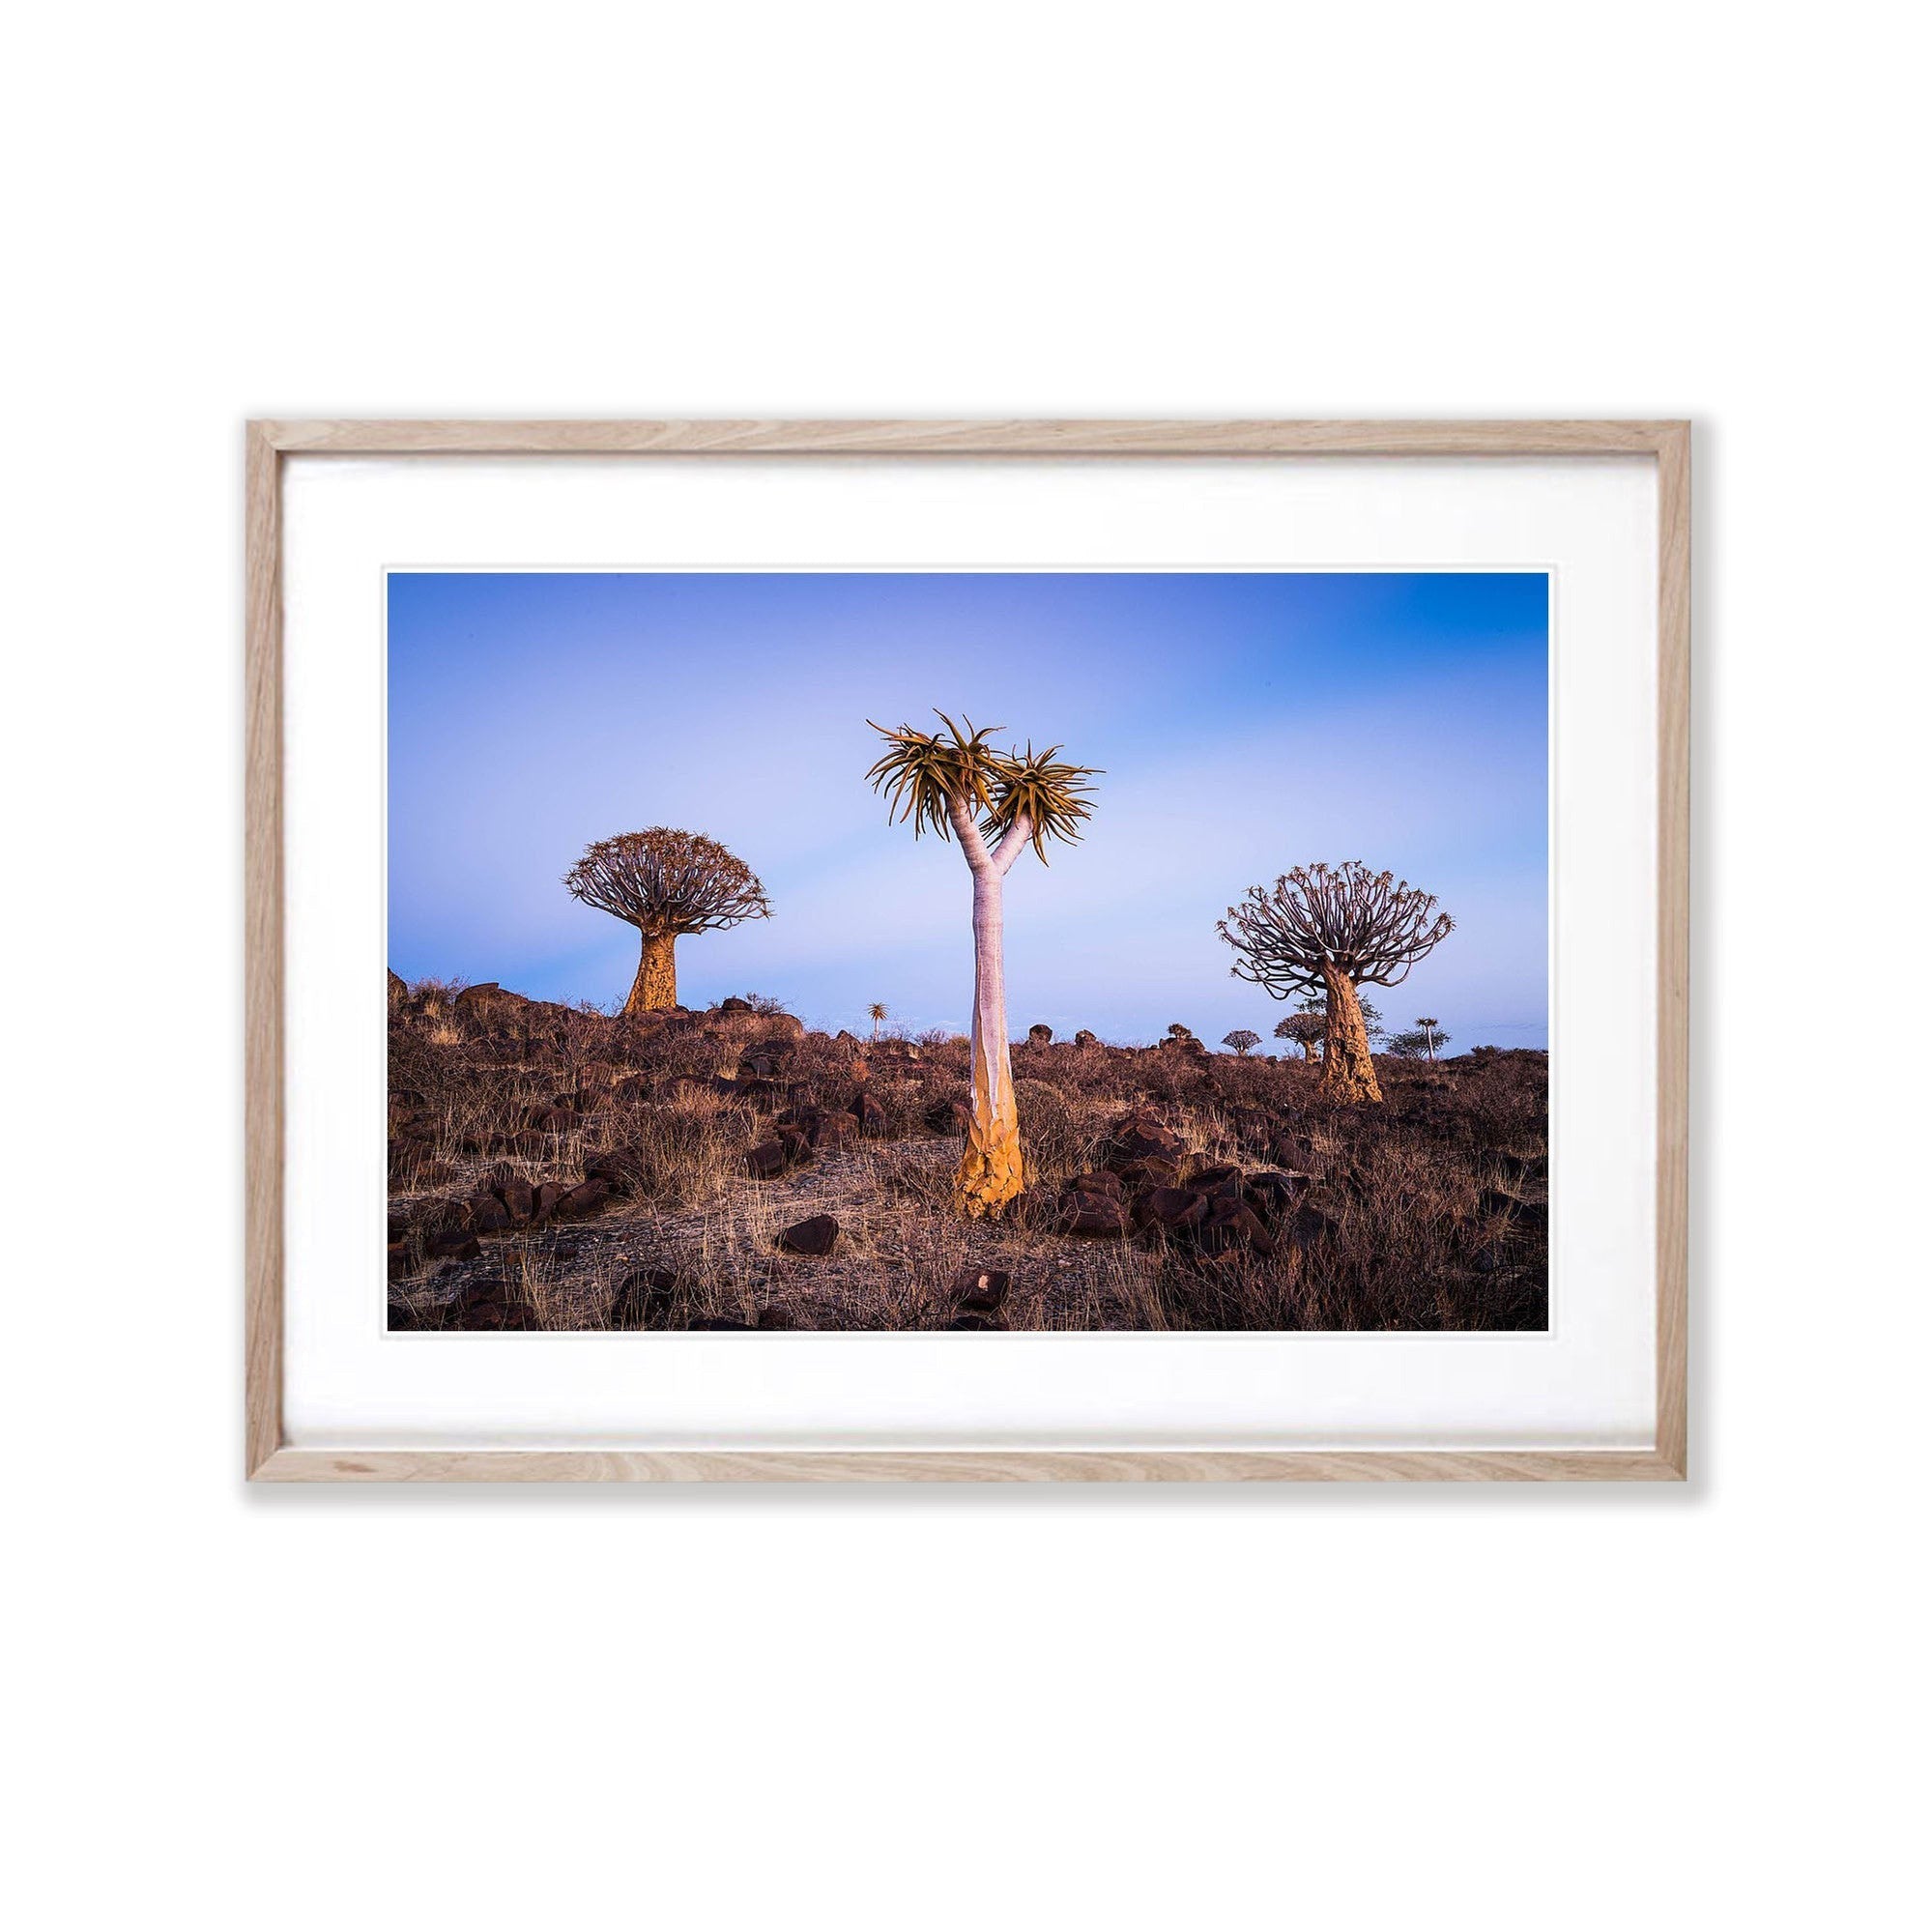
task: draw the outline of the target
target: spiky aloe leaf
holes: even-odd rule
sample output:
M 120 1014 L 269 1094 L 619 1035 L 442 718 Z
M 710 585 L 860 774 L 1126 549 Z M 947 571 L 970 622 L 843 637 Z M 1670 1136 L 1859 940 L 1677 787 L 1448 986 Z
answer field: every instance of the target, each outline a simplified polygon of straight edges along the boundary
M 1050 839 L 1075 843 L 1081 838 L 1080 823 L 1091 817 L 1091 807 L 1085 800 L 1093 789 L 1087 781 L 1100 774 L 1098 768 L 1083 767 L 1057 759 L 1058 744 L 1035 754 L 1029 739 L 1024 754 L 1010 753 L 997 760 L 991 806 L 986 809 L 982 831 L 989 840 L 999 838 L 1023 816 L 1029 822 L 1028 839 L 1042 862 L 1046 862 L 1045 843 Z
M 924 733 L 908 724 L 892 730 L 868 722 L 889 747 L 867 773 L 869 782 L 887 798 L 890 822 L 910 821 L 918 837 L 929 824 L 941 839 L 950 840 L 948 803 L 956 798 L 970 813 L 992 812 L 999 755 L 985 741 L 1001 727 L 976 729 L 965 718 L 963 729 L 944 713 L 936 711 L 945 729 L 942 733 Z

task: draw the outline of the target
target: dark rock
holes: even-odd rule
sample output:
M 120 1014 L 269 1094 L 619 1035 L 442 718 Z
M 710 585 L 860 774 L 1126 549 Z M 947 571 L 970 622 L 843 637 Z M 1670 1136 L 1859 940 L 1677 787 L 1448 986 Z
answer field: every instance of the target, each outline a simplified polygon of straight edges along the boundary
M 1036 1024 L 1028 1027 L 1026 1044 L 1035 1047 L 1045 1047 L 1051 1045 L 1054 1034 L 1050 1024 Z
M 842 1111 L 821 1112 L 807 1129 L 813 1145 L 818 1148 L 833 1150 L 860 1135 L 860 1123 L 852 1113 Z
M 608 1182 L 592 1178 L 585 1180 L 562 1196 L 557 1202 L 552 1212 L 558 1219 L 566 1220 L 591 1218 L 604 1212 L 610 1201 L 613 1191 Z
M 787 1310 L 771 1304 L 758 1309 L 753 1326 L 761 1331 L 793 1330 L 800 1325 L 795 1315 Z
M 779 1125 L 774 1130 L 773 1138 L 781 1147 L 788 1165 L 796 1165 L 811 1161 L 813 1151 L 811 1137 L 805 1128 L 795 1125 Z
M 1124 1197 L 1125 1190 L 1121 1177 L 1110 1171 L 1088 1171 L 1076 1176 L 1068 1183 L 1064 1192 L 1069 1195 L 1080 1193 L 1108 1195 L 1116 1197 Z
M 787 1253 L 808 1256 L 823 1256 L 832 1253 L 840 1230 L 836 1221 L 831 1215 L 816 1215 L 788 1227 L 778 1236 L 777 1245 Z
M 465 1261 L 476 1258 L 481 1254 L 480 1244 L 474 1235 L 462 1230 L 454 1230 L 434 1236 L 428 1244 L 427 1252 L 434 1257 L 450 1261 Z
M 409 1217 L 414 1229 L 426 1240 L 469 1231 L 474 1208 L 469 1200 L 452 1197 L 438 1197 L 418 1204 Z
M 752 1325 L 740 1319 L 721 1317 L 710 1317 L 692 1321 L 688 1327 L 693 1331 L 746 1331 Z
M 1083 1048 L 1094 1047 L 1100 1044 L 1096 1035 L 1085 1029 L 1081 1029 L 1075 1033 L 1073 1044 L 1077 1047 Z
M 678 1284 L 678 1276 L 670 1270 L 652 1269 L 634 1272 L 624 1277 L 614 1296 L 609 1320 L 613 1329 L 635 1330 L 649 1326 L 670 1312 Z
M 579 1114 L 567 1108 L 553 1106 L 534 1110 L 530 1123 L 534 1131 L 548 1135 L 563 1135 L 576 1129 L 581 1123 Z
M 763 1179 L 776 1178 L 785 1170 L 787 1160 L 785 1147 L 779 1139 L 773 1139 L 759 1143 L 748 1149 L 745 1156 L 746 1166 L 753 1176 Z
M 533 1190 L 532 1221 L 543 1221 L 554 1214 L 559 1202 L 571 1191 L 568 1183 L 551 1180 L 537 1183 Z
M 1185 1160 L 1187 1152 L 1185 1143 L 1177 1133 L 1152 1117 L 1141 1113 L 1129 1113 L 1110 1129 L 1108 1166 L 1117 1168 L 1124 1162 L 1151 1159 L 1179 1163 Z
M 1311 1175 L 1294 1171 L 1264 1170 L 1247 1174 L 1244 1184 L 1244 1192 L 1249 1203 L 1267 1220 L 1274 1220 L 1290 1211 L 1312 1184 Z
M 952 1099 L 933 1103 L 923 1111 L 922 1122 L 928 1132 L 943 1136 L 964 1136 L 970 1130 L 971 1114 L 969 1107 L 960 1100 Z
M 645 1174 L 645 1164 L 641 1153 L 634 1147 L 619 1146 L 601 1150 L 587 1157 L 584 1163 L 585 1178 L 604 1181 L 614 1192 L 634 1195 L 642 1191 Z
M 716 1010 L 720 1016 L 751 1015 L 755 1010 L 749 1001 L 741 997 L 730 996 L 720 1002 Z
M 1197 1238 L 1203 1252 L 1212 1255 L 1241 1249 L 1265 1256 L 1275 1253 L 1275 1243 L 1257 1214 L 1241 1202 L 1223 1199 L 1214 1202 L 1208 1220 L 1197 1230 Z
M 1129 1231 L 1128 1212 L 1121 1200 L 1111 1196 L 1080 1194 L 1070 1197 L 1064 1204 L 1057 1226 L 1059 1232 L 1088 1238 L 1125 1238 Z
M 1151 1158 L 1141 1158 L 1121 1163 L 1111 1170 L 1117 1173 L 1126 1192 L 1131 1195 L 1160 1188 L 1171 1188 L 1179 1186 L 1179 1167 L 1177 1162 Z
M 505 1205 L 492 1193 L 476 1197 L 471 1203 L 472 1216 L 471 1223 L 472 1230 L 478 1234 L 499 1232 L 511 1225 L 511 1218 Z
M 453 1312 L 453 1325 L 464 1330 L 490 1331 L 530 1331 L 539 1329 L 541 1325 L 534 1311 L 526 1304 L 505 1300 L 493 1300 L 459 1305 Z
M 862 1090 L 851 1101 L 848 1110 L 857 1121 L 861 1134 L 871 1138 L 882 1138 L 889 1131 L 889 1116 L 886 1109 L 870 1091 Z
M 1208 1202 L 1202 1195 L 1190 1189 L 1160 1188 L 1143 1195 L 1137 1203 L 1143 1225 L 1157 1226 L 1172 1233 L 1197 1227 L 1208 1216 Z
M 1231 1165 L 1220 1164 L 1202 1168 L 1187 1177 L 1185 1186 L 1209 1196 L 1229 1194 L 1238 1200 L 1243 1178 L 1240 1168 Z
M 947 1331 L 994 1331 L 1001 1325 L 990 1315 L 973 1312 L 966 1312 L 956 1316 L 945 1324 Z
M 1004 1270 L 966 1268 L 959 1272 L 951 1285 L 951 1292 L 961 1312 L 984 1314 L 994 1313 L 1003 1306 L 1011 1285 L 1010 1274 Z

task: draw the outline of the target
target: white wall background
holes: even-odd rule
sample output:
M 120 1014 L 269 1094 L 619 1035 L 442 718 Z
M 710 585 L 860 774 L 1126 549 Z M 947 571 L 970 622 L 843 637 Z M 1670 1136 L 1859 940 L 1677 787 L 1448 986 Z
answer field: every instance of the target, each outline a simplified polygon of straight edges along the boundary
M 31 1926 L 1879 1926 L 1922 1906 L 1922 1510 L 1926 1250 L 1894 1203 L 1923 1200 L 1921 908 L 1892 889 L 1923 861 L 1923 63 L 1895 6 L 1080 6 L 43 8 L 9 36 L 5 614 L 9 896 L 6 1402 L 15 1850 L 3 1882 Z M 246 1494 L 239 1482 L 240 433 L 245 414 L 1689 414 L 1699 427 L 1696 1483 L 1681 1492 Z M 1840 965 L 1880 1002 L 1883 1052 L 1842 1052 Z

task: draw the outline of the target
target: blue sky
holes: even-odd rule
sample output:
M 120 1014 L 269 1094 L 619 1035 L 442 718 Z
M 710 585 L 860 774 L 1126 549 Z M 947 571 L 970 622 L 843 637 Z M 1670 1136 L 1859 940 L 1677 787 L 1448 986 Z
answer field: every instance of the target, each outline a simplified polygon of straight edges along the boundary
M 1211 1043 L 1242 1025 L 1268 1036 L 1285 1008 L 1233 978 L 1214 922 L 1244 890 L 1304 861 L 1360 858 L 1435 892 L 1458 928 L 1398 990 L 1366 990 L 1393 1025 L 1429 1012 L 1464 1046 L 1547 1044 L 1547 588 L 1543 574 L 395 573 L 389 578 L 389 961 L 400 973 L 496 981 L 534 996 L 608 1003 L 627 994 L 639 948 L 633 930 L 570 899 L 560 878 L 592 839 L 661 823 L 720 839 L 763 878 L 772 918 L 678 942 L 680 996 L 694 1006 L 747 990 L 777 995 L 811 1025 L 858 1027 L 876 998 L 908 1028 L 966 1026 L 971 989 L 968 874 L 957 848 L 892 824 L 863 777 L 879 747 L 867 723 L 929 722 L 935 706 L 1105 769 L 1084 842 L 1016 865 L 1005 892 L 1010 1021 L 1149 1041 L 1179 1020 Z

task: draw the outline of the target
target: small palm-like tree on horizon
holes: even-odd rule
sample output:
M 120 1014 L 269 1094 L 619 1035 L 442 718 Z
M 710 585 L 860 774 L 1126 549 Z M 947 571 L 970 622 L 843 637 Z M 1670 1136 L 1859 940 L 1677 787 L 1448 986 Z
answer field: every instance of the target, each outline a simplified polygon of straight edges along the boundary
M 1045 863 L 1047 840 L 1076 841 L 1091 808 L 1085 801 L 1094 770 L 1058 760 L 1059 747 L 1000 751 L 987 741 L 999 727 L 977 729 L 936 711 L 943 730 L 928 734 L 907 724 L 892 730 L 873 724 L 888 747 L 866 775 L 887 801 L 889 822 L 909 821 L 917 837 L 930 827 L 945 842 L 957 838 L 971 873 L 975 975 L 970 1048 L 970 1122 L 954 1190 L 956 1207 L 966 1216 L 995 1215 L 1024 1191 L 1024 1181 L 1003 985 L 1003 881 L 1028 844 Z
M 877 1043 L 879 1025 L 888 1018 L 888 1009 L 885 1003 L 875 1001 L 869 1005 L 867 1012 L 872 1024 L 871 1036 L 873 1043 Z

